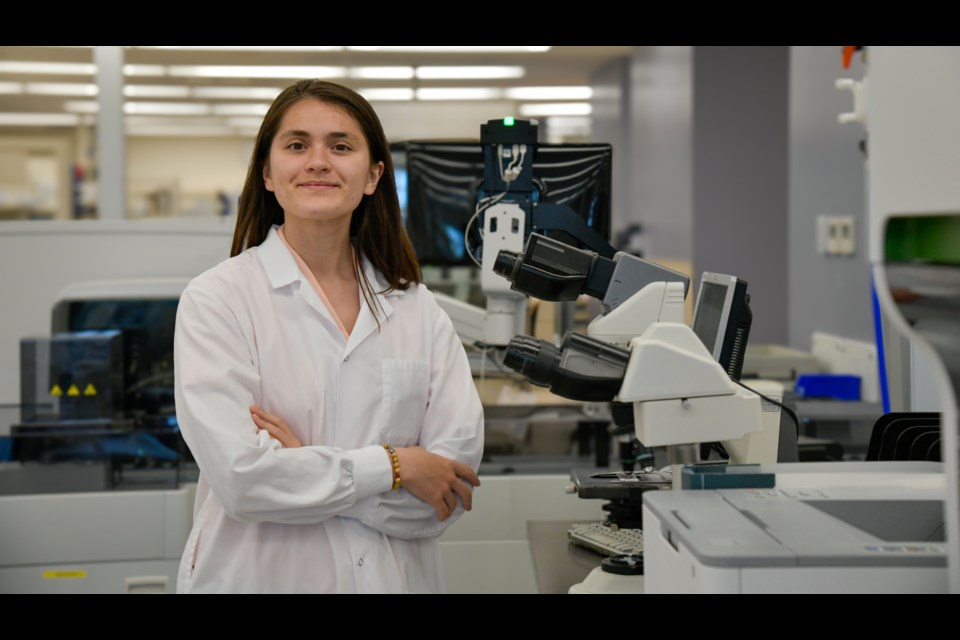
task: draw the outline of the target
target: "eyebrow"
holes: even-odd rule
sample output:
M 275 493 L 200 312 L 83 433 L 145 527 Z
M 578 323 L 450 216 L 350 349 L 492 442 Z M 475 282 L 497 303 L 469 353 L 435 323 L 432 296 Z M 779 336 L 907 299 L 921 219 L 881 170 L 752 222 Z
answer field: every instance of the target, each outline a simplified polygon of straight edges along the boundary
M 280 138 L 297 137 L 303 137 L 308 138 L 312 137 L 309 132 L 302 130 L 289 130 L 279 135 Z M 348 132 L 334 131 L 327 134 L 326 138 L 331 139 L 355 139 L 356 136 Z

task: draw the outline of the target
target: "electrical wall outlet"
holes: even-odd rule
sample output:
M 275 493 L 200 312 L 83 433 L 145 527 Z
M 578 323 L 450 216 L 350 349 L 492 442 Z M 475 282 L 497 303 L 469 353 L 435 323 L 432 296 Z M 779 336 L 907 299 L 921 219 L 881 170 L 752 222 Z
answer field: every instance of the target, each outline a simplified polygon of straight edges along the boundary
M 817 220 L 817 252 L 826 255 L 854 255 L 856 247 L 855 238 L 855 222 L 853 216 L 840 216 L 818 215 Z

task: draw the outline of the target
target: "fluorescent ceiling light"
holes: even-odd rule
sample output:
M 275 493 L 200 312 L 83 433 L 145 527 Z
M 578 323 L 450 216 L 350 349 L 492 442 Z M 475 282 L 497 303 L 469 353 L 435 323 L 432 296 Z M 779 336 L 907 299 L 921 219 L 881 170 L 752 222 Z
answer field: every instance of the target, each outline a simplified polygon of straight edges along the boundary
M 93 75 L 96 70 L 95 64 L 85 63 L 67 63 L 45 62 L 11 61 L 0 61 L 0 73 L 27 73 L 44 74 L 67 75 Z
M 368 89 L 359 89 L 358 92 L 369 101 L 412 101 L 414 98 L 414 90 L 409 88 L 372 88 Z
M 353 67 L 347 70 L 350 78 L 375 79 L 411 79 L 415 76 L 413 67 L 407 66 L 385 66 L 375 67 L 372 66 L 368 67 Z
M 252 103 L 250 104 L 217 104 L 212 106 L 212 113 L 216 115 L 239 116 L 264 116 L 269 109 L 269 105 Z
M 262 118 L 254 117 L 231 117 L 226 119 L 227 124 L 232 127 L 246 129 L 253 129 L 254 132 L 258 131 L 262 123 Z
M 210 115 L 227 116 L 244 116 L 248 115 L 262 117 L 266 113 L 270 105 L 260 104 L 216 104 L 181 102 L 137 102 L 129 101 L 124 104 L 124 113 L 135 115 L 194 116 Z M 65 110 L 75 113 L 99 113 L 99 104 L 95 101 L 67 101 L 64 106 Z
M 99 113 L 99 104 L 95 101 L 68 101 L 64 103 L 64 110 L 75 113 Z
M 173 116 L 151 115 L 129 115 L 124 118 L 127 125 L 140 126 L 151 126 L 204 127 L 214 127 L 223 125 L 223 119 L 216 116 Z
M 416 91 L 417 100 L 485 100 L 498 99 L 502 97 L 501 89 L 480 87 L 481 88 L 421 88 Z
M 75 114 L 55 113 L 4 113 L 0 112 L 0 125 L 27 126 L 74 126 L 78 124 L 79 120 L 79 116 Z
M 167 75 L 167 68 L 163 65 L 128 64 L 123 65 L 123 73 L 128 76 L 142 76 L 159 77 Z
M 208 137 L 213 136 L 218 137 L 225 136 L 232 137 L 237 135 L 237 131 L 227 126 L 215 126 L 195 127 L 172 125 L 126 125 L 125 130 L 127 135 L 134 136 L 193 137 Z
M 282 89 L 269 87 L 196 87 L 192 89 L 192 95 L 199 98 L 226 99 L 248 99 L 273 100 L 278 96 Z
M 416 77 L 422 79 L 494 79 L 517 78 L 524 77 L 525 69 L 519 66 L 422 66 L 416 68 Z
M 515 100 L 587 100 L 591 98 L 593 94 L 592 88 L 588 86 L 579 86 L 551 87 L 545 86 L 543 87 L 518 87 L 506 88 L 505 93 L 507 98 Z
M 572 116 L 589 115 L 593 112 L 590 103 L 532 103 L 520 105 L 519 110 L 522 116 Z
M 547 118 L 548 131 L 555 133 L 560 133 L 574 135 L 589 135 L 592 127 L 592 123 L 591 118 L 584 116 L 555 116 Z
M 248 78 L 342 78 L 345 74 L 344 67 L 324 66 L 278 66 L 210 65 L 172 65 L 168 67 L 168 75 L 184 77 L 213 77 Z
M 125 102 L 123 111 L 128 114 L 161 115 L 202 115 L 209 114 L 211 110 L 210 105 L 201 103 L 165 102 Z
M 98 92 L 98 88 L 95 84 L 87 83 L 27 83 L 25 92 L 29 94 L 40 95 L 75 96 L 96 96 Z
M 343 46 L 139 46 L 132 48 L 143 49 L 178 50 L 201 51 L 250 51 L 273 52 L 309 52 L 342 51 Z
M 24 87 L 23 83 L 11 82 L 0 82 L 0 94 L 18 94 L 23 93 Z
M 350 51 L 400 52 L 454 53 L 493 53 L 532 52 L 546 52 L 552 47 L 546 46 L 349 46 L 345 48 Z
M 123 89 L 124 96 L 128 97 L 166 98 L 181 98 L 190 96 L 190 88 L 185 86 L 163 85 L 125 85 Z

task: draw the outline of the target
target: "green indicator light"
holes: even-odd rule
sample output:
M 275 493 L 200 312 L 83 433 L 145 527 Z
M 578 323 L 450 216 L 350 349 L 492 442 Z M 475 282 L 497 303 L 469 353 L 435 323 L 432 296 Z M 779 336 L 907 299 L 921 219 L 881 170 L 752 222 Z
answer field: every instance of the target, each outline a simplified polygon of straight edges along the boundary
M 516 120 L 512 117 L 505 117 L 503 120 L 503 124 L 506 126 L 510 127 L 514 126 Z

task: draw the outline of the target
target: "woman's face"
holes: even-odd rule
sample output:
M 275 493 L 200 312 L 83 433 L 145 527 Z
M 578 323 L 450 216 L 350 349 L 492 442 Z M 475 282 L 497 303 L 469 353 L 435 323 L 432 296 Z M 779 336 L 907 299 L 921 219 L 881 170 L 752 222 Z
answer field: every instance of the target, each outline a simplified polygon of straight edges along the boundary
M 368 144 L 357 121 L 341 107 L 314 99 L 303 99 L 291 106 L 283 116 L 263 171 L 266 189 L 274 193 L 287 218 L 291 216 L 311 220 L 333 220 L 345 217 L 347 223 L 364 195 L 373 194 L 384 168 L 382 161 L 372 165 Z

